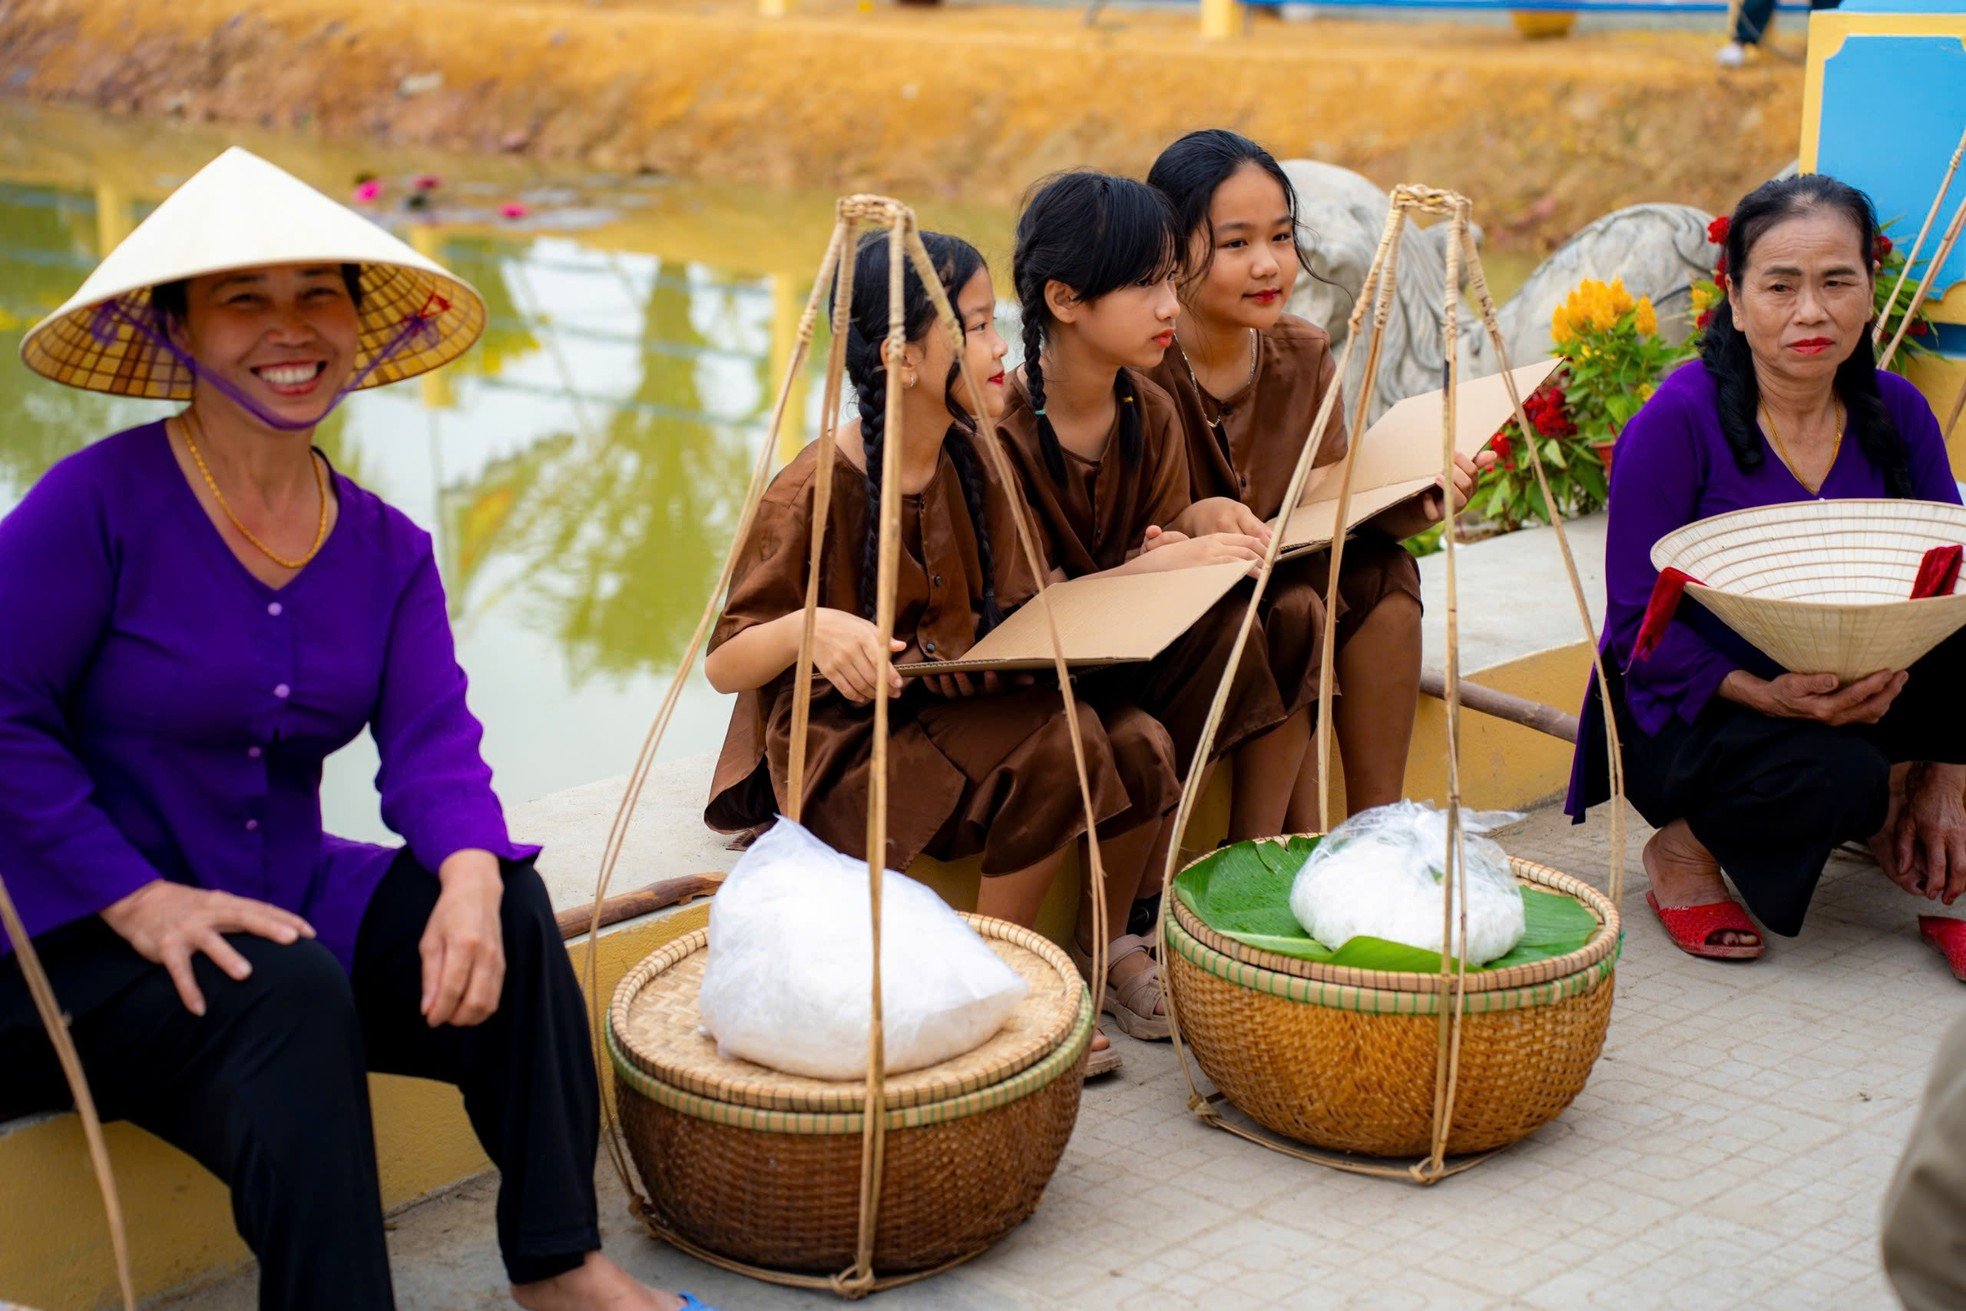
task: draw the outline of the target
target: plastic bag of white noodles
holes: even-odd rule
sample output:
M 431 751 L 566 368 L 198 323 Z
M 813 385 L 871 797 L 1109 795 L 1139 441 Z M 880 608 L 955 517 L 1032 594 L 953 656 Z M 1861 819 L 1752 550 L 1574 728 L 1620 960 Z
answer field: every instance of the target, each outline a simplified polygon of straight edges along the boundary
M 1442 950 L 1447 840 L 1447 812 L 1416 802 L 1405 800 L 1361 812 L 1332 828 L 1296 874 L 1289 901 L 1294 916 L 1310 936 L 1335 951 L 1354 936 L 1368 936 L 1438 952 Z M 1516 812 L 1461 811 L 1466 865 L 1466 941 L 1453 954 L 1476 966 L 1509 953 L 1525 933 L 1525 906 L 1505 853 L 1497 843 L 1479 835 L 1523 818 Z
M 720 1053 L 788 1072 L 825 1079 L 854 1079 L 865 1074 L 870 1023 L 871 949 L 868 875 L 865 863 L 835 851 L 801 826 L 783 817 L 740 858 L 712 901 L 706 966 L 699 997 L 702 1028 L 718 1042 Z M 886 1071 L 895 1074 L 936 1064 L 975 1049 L 994 1035 L 1022 1002 L 1029 985 L 928 887 L 888 869 L 882 887 L 882 984 Z

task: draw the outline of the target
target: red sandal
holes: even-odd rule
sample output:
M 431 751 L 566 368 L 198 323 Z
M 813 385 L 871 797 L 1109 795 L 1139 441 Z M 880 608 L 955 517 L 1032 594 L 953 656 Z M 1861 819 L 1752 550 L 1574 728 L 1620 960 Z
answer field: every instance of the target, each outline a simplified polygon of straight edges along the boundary
M 1936 915 L 1919 915 L 1918 920 L 1921 937 L 1945 957 L 1956 978 L 1966 982 L 1966 920 Z
M 1761 958 L 1764 950 L 1759 931 L 1740 904 L 1732 899 L 1690 907 L 1661 907 L 1654 893 L 1648 891 L 1645 898 L 1676 947 L 1693 956 L 1707 959 L 1748 960 Z M 1749 945 L 1724 945 L 1713 942 L 1716 934 L 1731 932 L 1753 934 L 1757 941 Z

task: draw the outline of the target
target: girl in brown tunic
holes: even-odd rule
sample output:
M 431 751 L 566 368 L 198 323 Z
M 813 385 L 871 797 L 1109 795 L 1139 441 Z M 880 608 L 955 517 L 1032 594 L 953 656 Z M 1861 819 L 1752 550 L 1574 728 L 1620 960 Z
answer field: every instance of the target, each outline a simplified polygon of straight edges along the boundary
M 1014 515 L 1024 512 L 1014 492 L 984 478 L 971 438 L 974 414 L 989 420 L 1002 405 L 1004 344 L 994 328 L 995 298 L 987 270 L 972 246 L 937 233 L 923 236 L 966 332 L 966 357 L 986 394 L 960 395 L 958 362 L 914 268 L 906 269 L 903 431 L 884 433 L 889 260 L 884 232 L 861 243 L 846 358 L 861 417 L 839 432 L 814 644 L 815 673 L 802 820 L 839 851 L 864 854 L 875 695 L 892 696 L 887 865 L 903 870 L 918 853 L 946 859 L 982 855 L 978 912 L 1030 926 L 1064 858 L 1086 827 L 1063 708 L 1056 688 L 1002 686 L 992 677 L 878 682 L 875 570 L 882 442 L 902 441 L 903 504 L 894 647 L 895 661 L 957 658 L 1037 588 L 1016 544 Z M 768 823 L 787 803 L 792 690 L 807 579 L 818 447 L 805 448 L 771 483 L 742 554 L 705 668 L 713 687 L 740 694 L 705 812 L 711 827 L 733 832 Z M 1078 705 L 1113 915 L 1125 916 L 1163 821 L 1178 797 L 1170 741 L 1158 723 L 1137 709 Z M 1094 1068 L 1118 1063 L 1102 1039 L 1095 1043 Z
M 1195 501 L 1181 421 L 1169 394 L 1146 378 L 1171 339 L 1179 309 L 1174 283 L 1179 247 L 1171 210 L 1162 196 L 1138 182 L 1087 171 L 1056 176 L 1033 193 L 1017 226 L 1015 276 L 1024 311 L 1025 362 L 1012 381 L 1000 428 L 1060 577 L 1157 570 L 1259 558 L 1264 542 L 1237 527 L 1261 528 L 1236 498 Z M 1256 629 L 1239 665 L 1213 754 L 1238 753 L 1230 837 L 1269 836 L 1281 830 L 1294 776 L 1308 740 L 1302 709 L 1315 697 L 1317 628 L 1308 615 L 1293 626 Z M 1162 655 L 1144 668 L 1109 672 L 1089 681 L 1148 710 L 1169 729 L 1182 773 L 1189 768 L 1247 602 L 1247 591 L 1232 592 Z
M 1024 322 L 1025 361 L 998 424 L 1060 576 L 1161 571 L 1227 561 L 1255 565 L 1264 544 L 1249 534 L 1218 529 L 1251 515 L 1233 498 L 1200 508 L 1193 503 L 1184 440 L 1171 399 L 1138 370 L 1154 366 L 1172 337 L 1179 306 L 1174 284 L 1181 246 L 1166 199 L 1139 182 L 1092 172 L 1072 172 L 1051 179 L 1034 191 L 1017 226 L 1015 276 Z M 1279 833 L 1308 739 L 1304 709 L 1315 693 L 1316 630 L 1307 614 L 1293 632 L 1257 631 L 1236 666 L 1215 753 L 1237 752 L 1231 838 Z M 1204 724 L 1229 662 L 1247 603 L 1247 589 L 1233 591 L 1151 663 L 1101 672 L 1083 680 L 1087 694 L 1100 704 L 1138 704 L 1156 717 L 1172 735 L 1181 771 L 1207 766 L 1194 758 Z M 1113 942 L 1112 955 L 1138 971 L 1108 994 L 1108 1012 L 1135 1037 L 1165 1037 L 1167 1028 L 1148 939 L 1128 934 Z
M 1191 133 L 1166 148 L 1147 180 L 1171 201 L 1189 245 L 1180 335 L 1151 376 L 1176 399 L 1187 435 L 1192 495 L 1236 497 L 1264 523 L 1278 515 L 1303 442 L 1328 391 L 1339 385 L 1329 337 L 1322 328 L 1282 312 L 1298 273 L 1311 271 L 1297 237 L 1296 196 L 1287 177 L 1270 153 L 1236 133 L 1218 129 Z M 1348 806 L 1353 812 L 1400 799 L 1417 700 L 1421 648 L 1418 568 L 1400 541 L 1441 520 L 1439 491 L 1378 515 L 1347 542 L 1339 584 L 1334 715 Z M 1329 580 L 1329 552 L 1315 552 L 1278 565 L 1265 615 L 1273 623 L 1278 610 L 1307 605 L 1306 593 L 1322 596 Z M 1290 831 L 1308 831 L 1318 825 L 1316 758 L 1307 752 L 1286 822 Z M 1340 461 L 1348 445 L 1341 397 L 1321 435 L 1316 464 Z M 1478 471 L 1476 463 L 1460 459 L 1453 490 L 1455 511 L 1464 505 Z

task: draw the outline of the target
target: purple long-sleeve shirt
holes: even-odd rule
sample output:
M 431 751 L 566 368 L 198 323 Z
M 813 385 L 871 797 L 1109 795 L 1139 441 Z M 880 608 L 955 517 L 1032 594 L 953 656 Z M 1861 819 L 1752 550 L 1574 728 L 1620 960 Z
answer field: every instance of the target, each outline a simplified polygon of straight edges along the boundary
M 323 833 L 318 789 L 323 759 L 369 726 L 379 749 L 382 817 L 427 869 L 467 847 L 525 860 L 539 849 L 511 843 L 480 747 L 481 727 L 469 711 L 429 537 L 403 515 L 338 473 L 333 478 L 340 516 L 318 556 L 278 590 L 255 579 L 225 546 L 176 464 L 161 422 L 123 431 L 60 461 L 0 523 L 0 864 L 30 937 L 95 913 L 158 877 L 271 902 L 305 916 L 346 968 L 365 908 L 397 850 Z
M 1694 360 L 1674 371 L 1624 429 L 1617 443 L 1609 492 L 1606 552 L 1606 608 L 1600 648 L 1605 665 L 1624 671 L 1625 700 L 1639 729 L 1655 736 L 1673 715 L 1691 724 L 1731 672 L 1739 668 L 1764 678 L 1781 672 L 1778 666 L 1687 597 L 1654 654 L 1634 664 L 1629 657 L 1657 576 L 1650 559 L 1651 548 L 1666 533 L 1698 520 L 1739 509 L 1818 498 L 1876 498 L 1889 496 L 1883 473 L 1853 440 L 1845 442 L 1818 493 L 1801 485 L 1770 446 L 1760 468 L 1746 473 L 1737 466 L 1719 423 L 1715 386 L 1704 365 Z M 1960 503 L 1938 422 L 1921 394 L 1901 376 L 1879 371 L 1879 390 L 1909 449 L 1915 498 Z M 1608 798 L 1607 748 L 1600 702 L 1593 679 L 1583 707 L 1566 812 L 1579 819 L 1588 806 Z

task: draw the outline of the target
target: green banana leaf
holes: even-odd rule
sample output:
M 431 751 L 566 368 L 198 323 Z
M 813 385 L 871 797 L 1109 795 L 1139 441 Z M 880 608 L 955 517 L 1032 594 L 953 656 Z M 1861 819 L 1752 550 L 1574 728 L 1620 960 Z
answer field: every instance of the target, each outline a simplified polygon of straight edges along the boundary
M 1371 937 L 1355 937 L 1334 951 L 1306 935 L 1287 903 L 1294 877 L 1317 845 L 1315 838 L 1295 837 L 1287 841 L 1241 842 L 1222 848 L 1176 877 L 1174 894 L 1204 923 L 1217 932 L 1254 948 L 1296 958 L 1368 970 L 1432 973 L 1441 970 L 1441 956 L 1436 952 Z M 1600 927 L 1595 916 L 1577 900 L 1564 894 L 1523 887 L 1526 934 L 1508 954 L 1474 970 L 1493 970 L 1554 958 L 1584 947 Z

